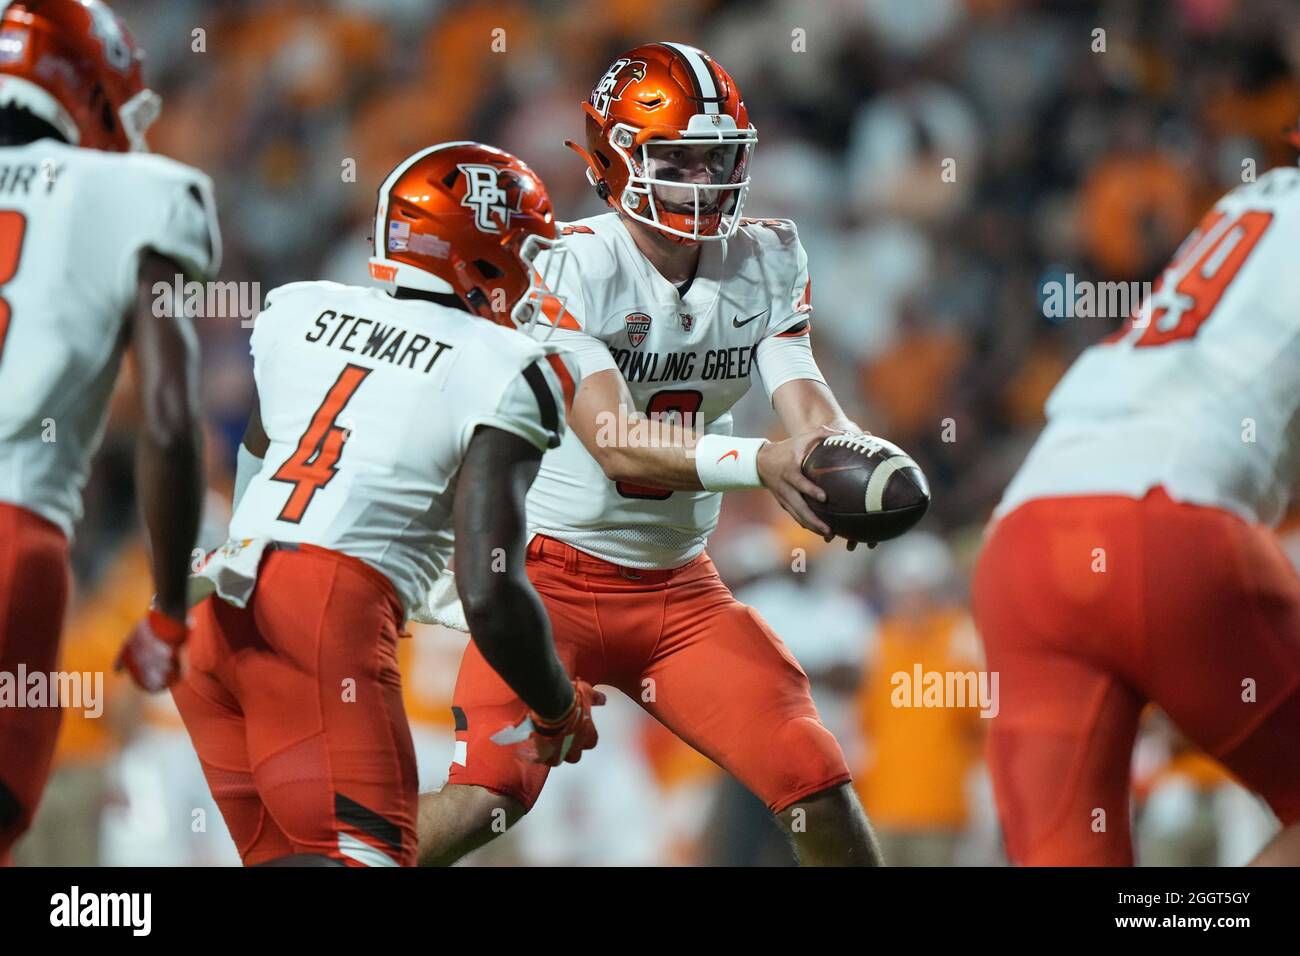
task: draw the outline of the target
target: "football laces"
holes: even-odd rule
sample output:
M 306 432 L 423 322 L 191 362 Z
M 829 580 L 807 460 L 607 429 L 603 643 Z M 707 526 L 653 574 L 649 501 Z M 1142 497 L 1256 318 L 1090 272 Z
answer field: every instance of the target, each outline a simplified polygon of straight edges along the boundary
M 883 450 L 884 446 L 883 442 L 874 436 L 863 434 L 841 434 L 824 439 L 823 445 L 845 447 L 867 456 L 875 454 Z

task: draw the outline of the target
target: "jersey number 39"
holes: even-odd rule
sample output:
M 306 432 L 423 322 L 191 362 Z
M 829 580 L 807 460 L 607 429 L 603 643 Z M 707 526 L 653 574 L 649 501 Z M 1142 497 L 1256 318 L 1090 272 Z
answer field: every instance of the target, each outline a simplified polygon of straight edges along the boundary
M 26 216 L 21 212 L 3 209 L 0 213 L 0 288 L 12 280 L 18 269 L 26 226 Z M 11 305 L 0 293 L 0 358 L 2 358 L 11 317 Z

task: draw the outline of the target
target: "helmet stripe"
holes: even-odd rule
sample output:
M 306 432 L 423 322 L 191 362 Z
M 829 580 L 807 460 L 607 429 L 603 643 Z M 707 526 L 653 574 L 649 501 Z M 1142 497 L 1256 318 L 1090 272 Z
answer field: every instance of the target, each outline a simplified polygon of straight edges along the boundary
M 665 41 L 664 45 L 676 51 L 685 61 L 691 72 L 696 90 L 703 104 L 703 112 L 707 114 L 718 114 L 721 95 L 714 76 L 701 52 L 697 49 L 688 45 Z

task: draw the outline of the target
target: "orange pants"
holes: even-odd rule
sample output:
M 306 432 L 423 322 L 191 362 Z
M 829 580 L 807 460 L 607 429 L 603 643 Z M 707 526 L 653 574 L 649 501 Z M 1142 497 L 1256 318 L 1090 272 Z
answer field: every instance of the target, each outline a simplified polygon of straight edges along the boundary
M 413 865 L 416 851 L 415 816 L 418 784 L 414 751 L 402 701 L 396 646 L 404 612 L 391 583 L 377 570 L 355 558 L 305 544 L 269 552 L 262 564 L 257 585 L 248 607 L 242 610 L 212 596 L 196 607 L 187 674 L 172 693 L 195 746 L 211 790 L 246 866 L 293 854 L 318 854 L 353 865 Z
M 1115 496 L 1038 499 L 1016 508 L 993 527 L 976 568 L 973 586 L 974 614 L 987 650 L 988 668 L 1000 674 L 1000 711 L 990 730 L 989 760 L 1008 853 L 1014 863 L 1029 865 L 1130 865 L 1133 860 L 1129 820 L 1130 760 L 1141 710 L 1148 701 L 1158 704 L 1187 737 L 1264 797 L 1284 824 L 1300 819 L 1300 581 L 1271 533 L 1218 509 L 1176 503 L 1157 488 L 1141 500 Z
M 16 681 L 20 663 L 28 673 L 51 673 L 57 666 L 60 637 L 69 589 L 68 542 L 61 529 L 27 509 L 0 502 L 0 670 Z M 63 711 L 58 707 L 0 707 L 0 864 L 8 864 L 10 849 L 34 818 L 50 769 Z
M 528 574 L 548 610 L 558 654 L 572 676 L 618 688 L 688 744 L 729 771 L 777 813 L 804 798 L 851 779 L 839 746 L 816 714 L 805 673 L 780 640 L 753 610 L 739 603 L 721 581 L 711 561 L 703 554 L 681 568 L 661 571 L 632 571 L 595 558 L 553 539 L 535 535 L 528 549 Z M 462 660 L 453 701 L 459 759 L 450 766 L 449 783 L 480 786 L 515 799 L 530 810 L 544 786 L 549 768 L 517 760 L 513 750 L 490 742 L 491 735 L 521 719 L 528 710 L 470 643 Z

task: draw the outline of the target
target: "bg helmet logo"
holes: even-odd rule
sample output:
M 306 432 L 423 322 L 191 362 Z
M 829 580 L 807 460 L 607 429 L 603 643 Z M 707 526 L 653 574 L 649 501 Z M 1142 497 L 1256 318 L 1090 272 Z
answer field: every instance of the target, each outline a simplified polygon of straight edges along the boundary
M 489 233 L 500 233 L 509 226 L 512 213 L 519 212 L 522 196 L 516 183 L 501 184 L 499 167 L 485 164 L 459 164 L 458 169 L 466 176 L 466 192 L 460 204 L 475 211 L 475 224 L 479 230 Z M 515 201 L 511 204 L 509 190 L 512 186 L 515 191 Z
M 132 64 L 132 52 L 121 25 L 115 14 L 104 3 L 92 2 L 86 8 L 92 19 L 92 33 L 102 42 L 106 61 L 117 71 L 124 74 L 129 70 Z
M 612 101 L 620 99 L 623 93 L 632 82 L 644 79 L 646 75 L 646 64 L 641 61 L 632 61 L 624 58 L 616 61 L 601 79 L 592 93 L 590 103 L 602 117 L 607 117 Z M 630 67 L 624 75 L 620 76 L 625 69 Z

